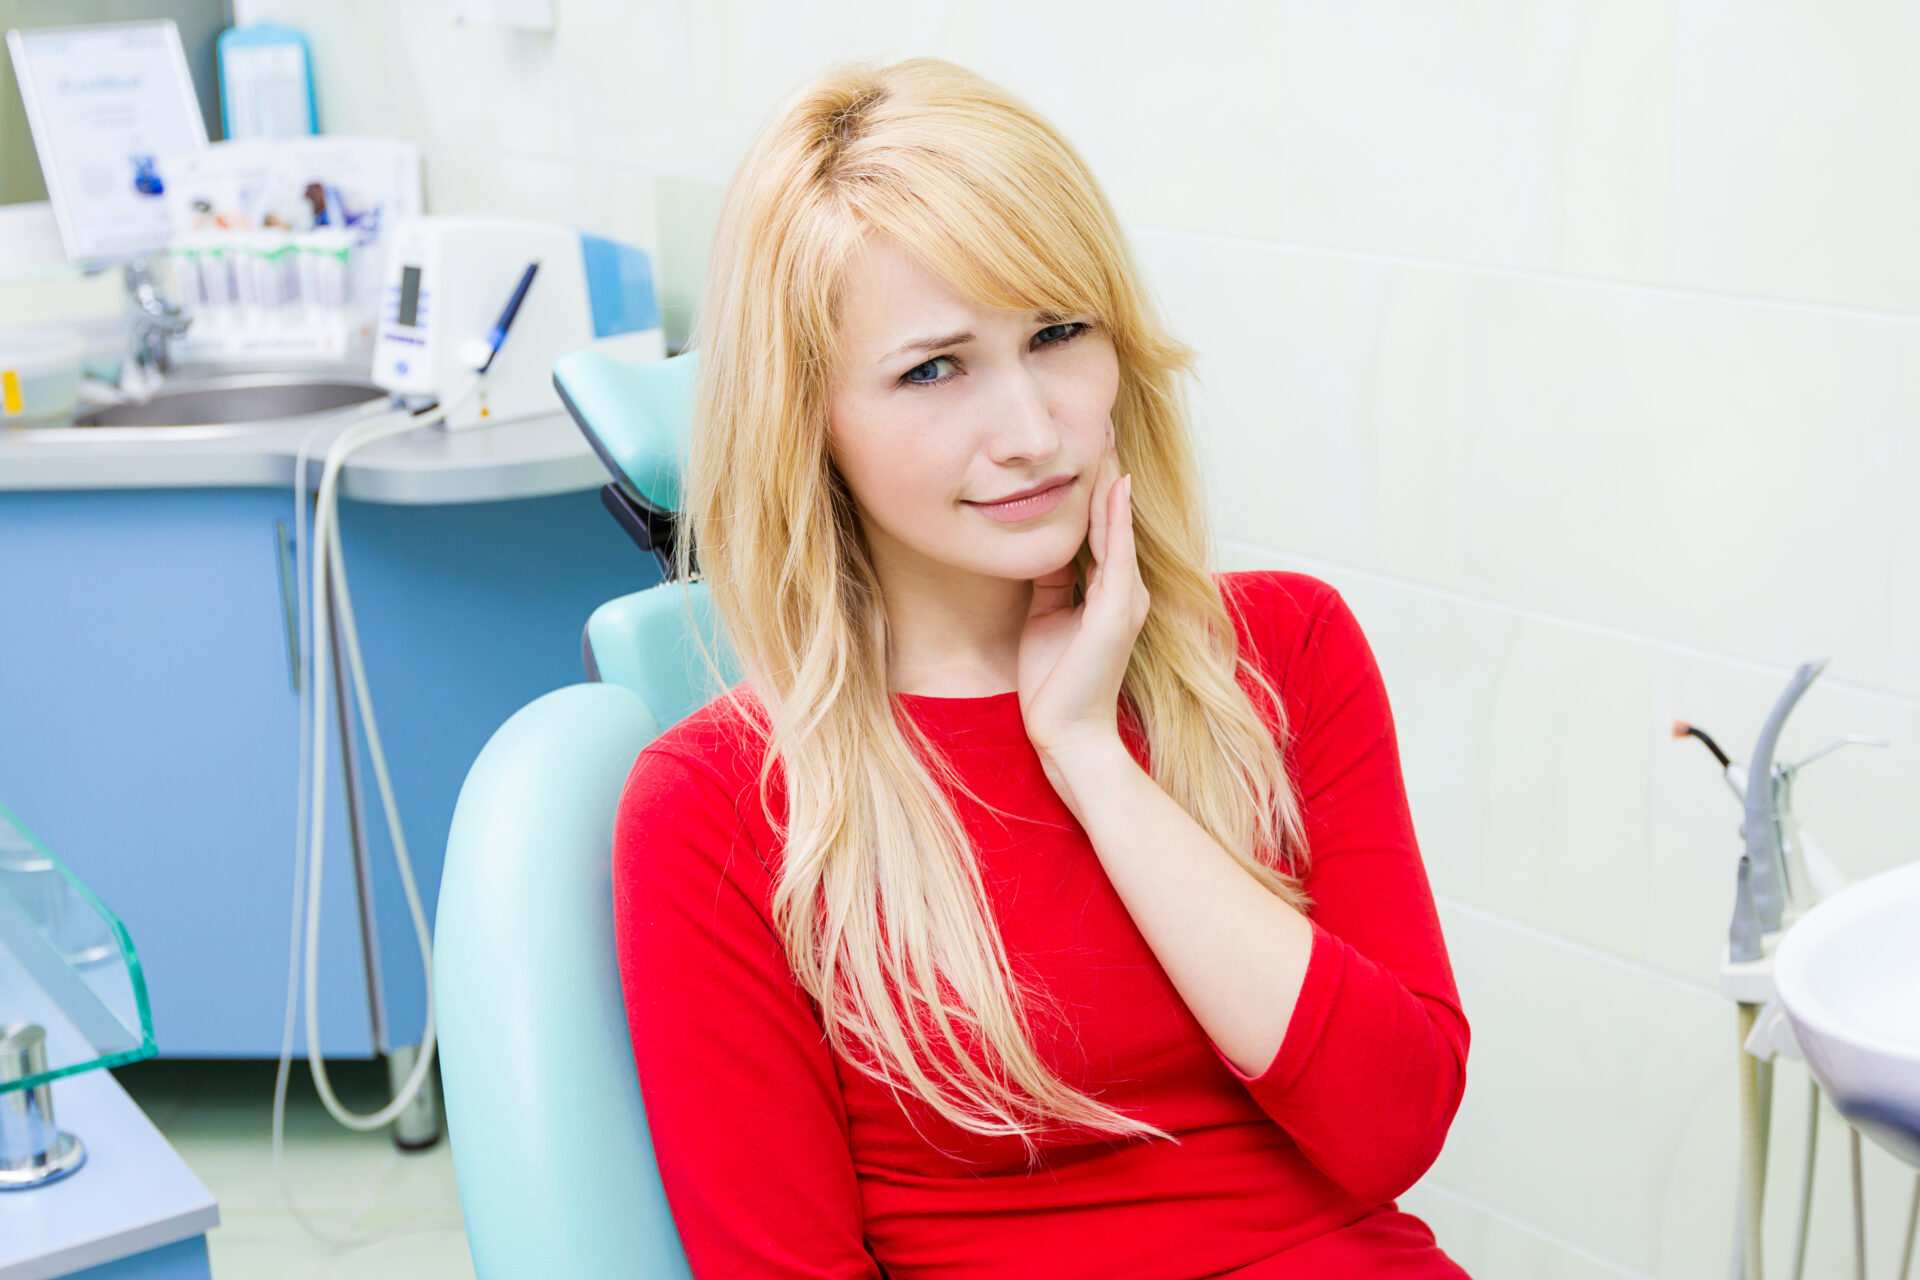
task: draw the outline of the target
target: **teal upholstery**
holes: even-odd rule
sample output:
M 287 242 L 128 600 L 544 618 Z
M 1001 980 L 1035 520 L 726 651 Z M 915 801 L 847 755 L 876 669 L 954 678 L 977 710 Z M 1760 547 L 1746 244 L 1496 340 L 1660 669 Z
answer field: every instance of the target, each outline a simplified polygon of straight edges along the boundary
M 629 1040 L 614 942 L 610 854 L 615 813 L 626 776 L 644 745 L 702 703 L 710 678 L 692 640 L 695 627 L 713 649 L 729 682 L 738 679 L 704 584 L 669 581 L 600 606 L 586 624 L 583 650 L 590 681 L 550 692 L 521 709 L 494 733 L 469 771 L 452 819 L 437 910 L 434 979 L 445 1108 L 471 1256 L 479 1280 L 539 1277 L 689 1277 L 657 1172 Z M 630 365 L 583 351 L 556 362 L 555 384 L 622 489 L 668 521 L 679 500 L 679 469 L 692 397 L 692 358 Z
M 663 361 L 627 362 L 590 349 L 567 354 L 555 362 L 554 382 L 568 408 L 618 484 L 658 509 L 677 512 L 681 505 L 681 472 L 687 446 L 697 367 L 697 353 L 688 353 Z
M 635 690 L 659 718 L 659 728 L 670 726 L 710 699 L 711 678 L 692 631 L 695 626 L 729 686 L 738 680 L 737 663 L 721 630 L 705 583 L 666 583 L 604 603 L 590 616 L 585 631 L 585 654 L 591 676 Z
M 618 797 L 630 766 L 654 731 L 655 718 L 636 693 L 618 685 L 582 683 L 547 693 L 515 714 L 490 739 L 465 779 L 451 826 L 436 919 L 434 982 L 445 1109 L 470 1252 L 480 1280 L 537 1277 L 690 1277 L 656 1170 L 629 1039 L 614 946 L 609 852 Z

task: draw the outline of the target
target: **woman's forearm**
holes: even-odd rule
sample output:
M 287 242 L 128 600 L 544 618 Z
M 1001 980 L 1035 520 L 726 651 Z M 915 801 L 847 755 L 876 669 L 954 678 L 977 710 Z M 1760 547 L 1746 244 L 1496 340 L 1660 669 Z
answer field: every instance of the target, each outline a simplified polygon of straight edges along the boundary
M 1246 1075 L 1259 1076 L 1274 1059 L 1290 1022 L 1312 951 L 1312 927 L 1307 917 L 1263 887 L 1141 767 L 1117 738 L 1110 743 L 1045 760 L 1050 778 L 1089 836 L 1107 874 L 1134 921 L 1188 1007 L 1223 1055 Z

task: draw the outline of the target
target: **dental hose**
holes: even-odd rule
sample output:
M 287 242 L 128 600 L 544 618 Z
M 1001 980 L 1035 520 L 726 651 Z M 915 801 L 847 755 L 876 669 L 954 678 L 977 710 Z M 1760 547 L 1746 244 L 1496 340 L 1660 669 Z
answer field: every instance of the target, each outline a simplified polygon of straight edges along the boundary
M 426 1014 L 420 1053 L 398 1095 L 385 1107 L 366 1115 L 349 1111 L 337 1098 L 327 1075 L 321 1050 L 317 981 L 324 835 L 327 726 L 318 714 L 313 725 L 313 780 L 306 895 L 305 967 L 305 1016 L 308 1062 L 323 1106 L 342 1126 L 364 1132 L 387 1126 L 402 1112 L 423 1085 L 433 1057 L 434 1031 L 430 934 L 414 880 L 368 691 L 345 576 L 337 507 L 339 475 L 349 454 L 381 439 L 417 429 L 444 416 L 445 408 L 418 419 L 356 425 L 328 450 L 315 512 L 312 580 L 314 584 L 312 654 L 316 675 L 311 696 L 320 699 L 319 672 L 326 668 L 330 638 L 328 618 L 329 585 L 338 589 L 341 627 L 354 688 L 410 915 L 413 921 L 426 981 Z
M 1762 1213 L 1764 1202 L 1765 1157 L 1760 1108 L 1759 1062 L 1745 1048 L 1758 1012 L 1758 1005 L 1743 1001 L 1738 1004 L 1739 1085 L 1743 1159 L 1743 1197 L 1741 1218 L 1743 1266 L 1741 1272 L 1742 1280 L 1762 1280 Z
M 300 800 L 296 841 L 287 1007 L 273 1103 L 273 1161 L 284 1199 L 300 1224 L 314 1236 L 337 1245 L 360 1245 L 421 1231 L 456 1227 L 458 1222 L 426 1222 L 369 1233 L 336 1233 L 307 1218 L 294 1199 L 283 1162 L 286 1097 L 291 1068 L 295 1008 L 304 971 L 308 1062 L 323 1106 L 343 1127 L 368 1132 L 392 1122 L 417 1096 L 431 1069 L 435 1041 L 430 934 L 410 863 L 373 711 L 345 574 L 337 507 L 339 474 L 350 454 L 376 441 L 436 424 L 478 389 L 477 378 L 459 394 L 417 417 L 403 409 L 366 408 L 315 429 L 302 441 L 296 457 L 296 541 L 303 553 L 299 559 L 300 632 L 308 638 L 307 679 L 303 682 L 300 721 Z M 388 1106 L 366 1116 L 348 1110 L 333 1091 L 320 1050 L 317 985 L 321 871 L 323 850 L 326 730 L 320 674 L 327 665 L 328 587 L 337 588 L 342 638 L 426 979 L 426 1013 L 421 1045 L 411 1072 Z M 309 591 L 306 521 L 308 467 L 315 439 L 327 429 L 339 432 L 327 450 L 314 516 L 311 582 L 319 588 Z

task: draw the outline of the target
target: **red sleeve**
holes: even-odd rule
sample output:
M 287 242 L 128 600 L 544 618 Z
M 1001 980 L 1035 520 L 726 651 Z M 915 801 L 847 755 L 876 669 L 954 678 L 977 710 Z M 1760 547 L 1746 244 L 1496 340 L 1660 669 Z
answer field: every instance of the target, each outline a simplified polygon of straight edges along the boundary
M 1247 1077 L 1220 1055 L 1261 1106 L 1327 1176 L 1359 1199 L 1384 1203 L 1405 1192 L 1436 1160 L 1464 1090 L 1469 1035 L 1413 830 L 1387 696 L 1373 653 L 1345 600 L 1328 584 L 1289 574 L 1322 592 L 1313 618 L 1268 670 L 1278 667 L 1292 735 L 1288 755 L 1309 838 L 1312 951 L 1299 998 L 1276 1058 L 1259 1077 Z M 1298 609 L 1282 588 L 1277 609 Z
M 820 1022 L 792 976 L 777 935 L 762 911 L 769 873 L 732 798 L 706 766 L 653 746 L 642 753 L 628 777 L 616 819 L 613 876 L 618 950 L 629 1025 L 651 1135 L 666 1197 L 693 1274 L 701 1280 L 728 1277 L 878 1277 L 881 1273 L 867 1249 L 843 1102 Z

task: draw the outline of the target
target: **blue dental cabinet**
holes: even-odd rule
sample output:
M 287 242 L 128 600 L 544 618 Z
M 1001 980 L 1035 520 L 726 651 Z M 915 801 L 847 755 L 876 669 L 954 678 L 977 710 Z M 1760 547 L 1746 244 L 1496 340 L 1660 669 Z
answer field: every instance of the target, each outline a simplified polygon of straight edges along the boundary
M 163 1056 L 274 1056 L 280 1049 L 286 992 L 298 778 L 298 708 L 278 524 L 292 540 L 293 500 L 286 488 L 159 488 L 0 492 L 0 795 L 125 921 L 146 972 L 156 1041 Z M 468 767 L 503 720 L 541 693 L 582 679 L 579 631 L 596 605 L 657 581 L 657 574 L 586 489 L 546 496 L 447 504 L 341 503 L 347 571 L 376 713 L 410 852 L 431 920 L 451 814 Z M 373 1044 L 338 746 L 331 710 L 321 984 L 323 1051 L 331 1056 L 372 1056 Z M 378 951 L 392 1043 L 417 1042 L 424 1013 L 424 982 L 372 768 L 362 740 L 362 806 L 372 865 Z

